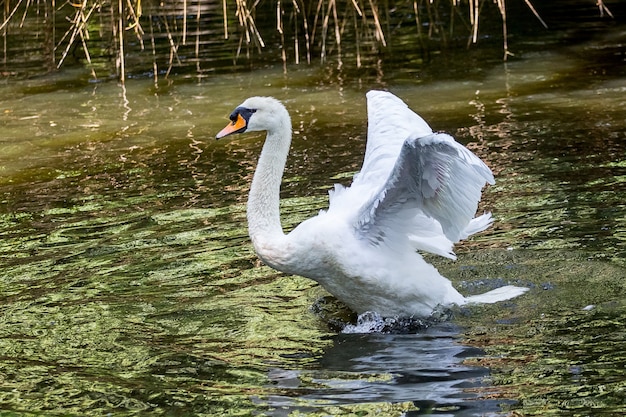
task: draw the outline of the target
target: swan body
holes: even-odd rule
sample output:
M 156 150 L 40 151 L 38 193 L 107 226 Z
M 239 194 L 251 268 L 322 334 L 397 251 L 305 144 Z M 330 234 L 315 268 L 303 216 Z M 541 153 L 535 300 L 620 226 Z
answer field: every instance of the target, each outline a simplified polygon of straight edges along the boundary
M 232 112 L 231 123 L 216 135 L 218 139 L 231 134 L 252 131 L 268 131 L 251 186 L 247 209 L 248 229 L 254 248 L 263 262 L 280 271 L 313 279 L 358 314 L 371 311 L 386 317 L 428 317 L 438 305 L 498 302 L 521 295 L 527 288 L 507 286 L 476 296 L 464 297 L 417 252 L 424 251 L 454 259 L 453 244 L 489 227 L 493 221 L 489 212 L 474 218 L 483 186 L 494 181 L 491 171 L 480 159 L 447 134 L 433 132 L 428 124 L 391 93 L 371 90 L 367 93 L 368 115 L 368 140 L 363 166 L 350 187 L 337 186 L 331 191 L 329 209 L 303 222 L 287 235 L 282 232 L 279 210 L 280 186 L 292 135 L 291 120 L 286 109 L 278 100 L 268 97 L 250 97 Z

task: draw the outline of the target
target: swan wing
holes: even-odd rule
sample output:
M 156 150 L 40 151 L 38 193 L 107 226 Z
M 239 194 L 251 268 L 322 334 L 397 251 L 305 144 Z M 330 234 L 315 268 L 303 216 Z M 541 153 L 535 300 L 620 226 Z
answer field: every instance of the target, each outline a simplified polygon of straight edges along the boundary
M 424 136 L 431 134 L 432 130 L 424 120 L 410 109 L 402 100 L 391 93 L 383 91 L 373 90 L 366 93 L 368 122 L 367 142 L 364 160 L 361 170 L 354 177 L 350 188 L 335 183 L 335 188 L 329 191 L 330 203 L 329 212 L 346 219 L 350 222 L 354 221 L 355 208 L 362 207 L 376 197 L 389 177 L 401 152 L 404 140 L 412 134 Z
M 402 149 L 404 139 L 413 134 L 421 136 L 425 136 L 432 133 L 432 129 L 420 116 L 415 113 L 399 98 L 388 92 L 373 90 L 366 94 L 367 101 L 368 127 L 366 151 L 361 171 L 355 176 L 353 184 L 358 186 L 362 183 L 382 185 L 388 178 Z
M 451 244 L 489 226 L 491 219 L 489 214 L 474 219 L 483 186 L 487 183 L 494 184 L 494 178 L 489 168 L 475 155 L 448 135 L 441 133 L 433 133 L 423 136 L 419 132 L 411 134 L 404 142 L 394 165 L 386 181 L 375 195 L 362 207 L 357 220 L 357 233 L 371 242 L 384 241 L 389 234 L 405 234 L 419 247 L 445 256 L 454 257 L 451 253 Z M 432 238 L 431 248 L 424 248 Z

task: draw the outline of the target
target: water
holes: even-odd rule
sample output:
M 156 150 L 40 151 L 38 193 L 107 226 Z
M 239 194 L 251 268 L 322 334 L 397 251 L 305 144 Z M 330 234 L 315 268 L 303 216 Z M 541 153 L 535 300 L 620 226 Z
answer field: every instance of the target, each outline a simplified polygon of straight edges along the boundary
M 86 74 L 69 71 L 45 78 L 6 82 L 0 89 L 2 132 L 0 157 L 0 407 L 6 415 L 391 415 L 588 415 L 624 415 L 626 218 L 626 77 L 624 61 L 624 30 L 617 28 L 587 32 L 580 45 L 555 48 L 519 44 L 520 56 L 506 64 L 488 60 L 462 77 L 465 65 L 437 58 L 420 70 L 388 64 L 374 72 L 310 67 L 268 68 L 248 74 L 229 74 L 200 79 L 181 77 L 157 84 L 142 78 L 130 80 L 124 89 L 114 83 L 88 83 Z M 326 191 L 335 182 L 347 183 L 362 161 L 365 136 L 365 90 L 386 87 L 403 98 L 438 130 L 450 132 L 492 166 L 498 184 L 486 189 L 481 207 L 494 213 L 497 223 L 488 231 L 457 248 L 458 262 L 428 257 L 464 294 L 476 293 L 506 283 L 529 286 L 531 292 L 511 302 L 444 312 L 450 318 L 402 333 L 339 333 L 338 322 L 355 319 L 314 284 L 303 278 L 284 276 L 258 263 L 245 229 L 245 200 L 263 135 L 239 136 L 219 141 L 213 139 L 234 107 L 250 94 L 273 95 L 287 103 L 296 131 L 283 186 L 283 223 L 286 231 L 326 206 Z M 442 60 L 449 65 L 438 78 Z M 458 57 L 477 57 L 473 50 Z

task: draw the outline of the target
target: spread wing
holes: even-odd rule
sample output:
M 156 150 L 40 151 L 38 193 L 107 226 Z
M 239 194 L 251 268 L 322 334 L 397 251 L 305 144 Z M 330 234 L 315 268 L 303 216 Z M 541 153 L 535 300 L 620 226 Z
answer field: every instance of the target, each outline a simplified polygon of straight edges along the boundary
M 474 218 L 483 185 L 494 182 L 491 171 L 480 159 L 448 135 L 440 133 L 433 133 L 429 125 L 402 101 L 391 93 L 380 91 L 371 91 L 367 93 L 368 115 L 368 135 L 366 152 L 362 169 L 355 177 L 349 189 L 337 184 L 331 194 L 329 212 L 346 219 L 354 225 L 357 236 L 374 244 L 384 243 L 391 246 L 408 239 L 414 248 L 453 258 L 452 245 L 458 241 L 491 225 L 491 215 L 487 214 Z
M 352 221 L 357 214 L 355 210 L 363 206 L 376 196 L 389 177 L 399 156 L 405 139 L 412 134 L 417 134 L 424 136 L 431 134 L 432 130 L 424 120 L 410 109 L 403 101 L 389 92 L 373 90 L 367 93 L 368 130 L 366 151 L 362 168 L 354 177 L 352 184 L 349 188 L 336 184 L 334 189 L 330 191 L 330 204 L 329 211 Z
M 400 153 L 405 139 L 411 135 L 425 136 L 432 133 L 431 127 L 418 115 L 414 112 L 399 98 L 388 92 L 372 90 L 367 93 L 368 127 L 366 151 L 362 168 L 360 172 L 355 178 L 353 184 L 359 185 L 361 182 L 371 184 L 377 182 L 381 184 L 387 179 Z
M 411 136 L 404 141 L 399 155 L 386 181 L 375 196 L 363 206 L 358 218 L 357 234 L 371 241 L 381 241 L 389 234 L 403 233 L 420 239 L 420 232 L 425 232 L 435 238 L 439 229 L 448 241 L 456 242 L 479 230 L 486 228 L 492 222 L 489 215 L 474 219 L 483 186 L 487 183 L 494 184 L 494 178 L 489 168 L 476 156 L 450 136 L 442 133 L 435 133 L 423 137 Z

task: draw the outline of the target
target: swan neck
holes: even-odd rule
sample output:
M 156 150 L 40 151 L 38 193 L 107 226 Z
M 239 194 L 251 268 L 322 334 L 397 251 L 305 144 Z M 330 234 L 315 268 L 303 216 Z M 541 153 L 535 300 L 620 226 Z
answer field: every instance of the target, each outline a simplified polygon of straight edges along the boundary
M 248 200 L 247 213 L 249 233 L 254 245 L 258 249 L 274 239 L 284 236 L 280 220 L 279 204 L 280 200 L 280 187 L 288 153 L 291 141 L 291 126 L 288 114 L 280 122 L 275 129 L 269 130 L 264 144 L 252 182 Z

